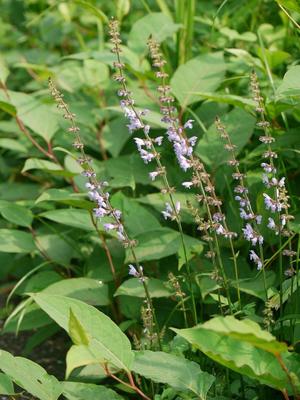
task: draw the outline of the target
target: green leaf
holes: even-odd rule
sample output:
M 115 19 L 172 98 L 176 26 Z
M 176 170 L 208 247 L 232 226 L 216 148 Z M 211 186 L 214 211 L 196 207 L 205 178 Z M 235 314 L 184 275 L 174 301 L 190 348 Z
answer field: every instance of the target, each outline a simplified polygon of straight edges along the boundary
M 5 83 L 7 78 L 9 74 L 9 70 L 5 61 L 4 58 L 0 57 L 0 81 L 2 81 L 2 83 Z
M 76 3 L 85 9 L 89 11 L 95 16 L 102 22 L 104 23 L 108 23 L 109 19 L 108 18 L 102 10 L 97 7 L 96 7 L 87 1 L 81 0 L 74 0 L 75 4 Z
M 295 65 L 297 66 L 292 66 L 286 73 L 283 78 L 282 82 L 279 86 L 276 91 L 277 96 L 281 97 L 284 96 L 299 97 L 300 95 L 300 81 L 299 77 L 300 71 L 300 65 Z
M 107 362 L 120 369 L 130 370 L 133 359 L 130 342 L 126 336 L 111 319 L 97 309 L 78 300 L 72 299 L 68 297 L 43 293 L 33 294 L 33 298 L 38 305 L 58 324 L 70 334 L 69 329 L 69 318 L 71 309 L 74 314 L 89 338 L 89 349 L 98 361 L 98 363 L 103 363 Z
M 0 395 L 15 395 L 13 383 L 11 379 L 6 375 L 2 373 L 0 373 Z
M 199 101 L 199 96 L 193 93 L 200 91 L 203 92 L 213 92 L 218 88 L 224 77 L 226 69 L 226 64 L 225 64 L 222 51 L 203 55 L 188 61 L 188 62 L 178 67 L 171 80 L 171 87 L 174 94 L 183 108 L 195 102 Z
M 252 110 L 255 108 L 255 104 L 254 100 L 250 99 L 241 96 L 226 94 L 218 93 L 208 93 L 202 92 L 197 92 L 193 93 L 201 98 L 213 101 L 219 103 L 223 103 L 228 104 L 248 110 Z
M 128 296 L 143 298 L 145 297 L 145 291 L 138 278 L 132 278 L 125 281 L 119 286 L 114 295 L 115 296 L 125 295 Z M 167 287 L 163 281 L 153 278 L 147 279 L 147 286 L 152 299 L 153 298 L 169 297 L 172 295 L 172 291 Z
M 236 145 L 236 154 L 238 154 L 247 143 L 253 132 L 255 124 L 255 118 L 241 109 L 237 108 L 222 116 L 221 120 L 230 136 L 232 143 Z M 224 149 L 224 142 L 214 124 L 213 124 L 199 141 L 195 151 L 205 163 L 215 168 L 229 160 L 231 156 L 229 152 Z
M 1 138 L 0 141 L 0 147 L 10 150 L 22 153 L 27 153 L 27 149 L 23 144 L 16 140 L 7 138 Z
M 45 191 L 39 196 L 35 202 L 35 204 L 40 204 L 38 203 L 49 201 L 57 202 L 90 210 L 93 206 L 91 202 L 85 199 L 86 197 L 86 193 L 75 193 L 65 189 L 59 189 L 53 188 Z
M 276 0 L 278 4 L 279 4 L 284 7 L 288 9 L 296 12 L 300 14 L 300 5 L 299 0 Z
M 291 390 L 290 384 L 286 374 L 281 367 L 275 355 L 281 353 L 282 358 L 286 364 L 290 363 L 292 355 L 287 351 L 287 347 L 285 343 L 278 342 L 270 333 L 261 329 L 259 325 L 250 320 L 244 320 L 240 321 L 231 316 L 226 317 L 216 317 L 203 324 L 190 329 L 172 329 L 178 334 L 215 361 L 235 371 L 254 379 L 258 379 L 262 383 L 280 390 L 286 389 Z
M 46 218 L 52 221 L 69 226 L 81 229 L 87 231 L 92 231 L 96 229 L 92 223 L 91 217 L 88 211 L 79 209 L 71 208 L 66 209 L 60 209 L 47 211 L 39 215 L 44 218 Z
M 174 230 L 167 228 L 160 228 L 162 229 L 147 232 L 139 235 L 134 238 L 138 240 L 139 245 L 135 249 L 136 256 L 139 261 L 157 260 L 177 253 L 181 246 L 181 240 L 180 233 Z M 197 245 L 201 242 L 198 240 L 184 234 L 184 239 L 186 247 Z M 127 249 L 126 254 L 126 258 L 125 262 L 133 262 L 134 260 L 131 254 Z
M 111 202 L 113 206 L 121 210 L 123 217 L 125 226 L 129 236 L 135 236 L 146 232 L 162 228 L 159 222 L 152 213 L 148 211 L 145 207 L 140 204 L 134 199 L 129 198 L 125 196 L 120 192 L 111 197 Z
M 122 397 L 112 390 L 104 386 L 97 385 L 88 383 L 74 382 L 62 382 L 63 388 L 63 395 L 69 400 L 93 400 L 97 399 L 106 400 L 122 400 Z
M 41 400 L 57 400 L 63 390 L 60 383 L 54 376 L 47 374 L 46 370 L 37 364 L 23 357 L 15 357 L 3 350 L 0 350 L 0 369 L 14 381 L 19 386 Z
M 9 91 L 10 96 L 12 105 L 17 109 L 17 113 L 20 118 L 25 125 L 48 142 L 50 141 L 59 128 L 59 122 L 61 118 L 54 105 L 52 104 L 43 103 L 41 100 L 27 94 L 18 92 Z
M 0 109 L 5 112 L 14 117 L 15 115 L 16 117 L 17 112 L 16 108 L 11 104 L 7 102 L 3 101 L 0 101 Z
M 109 71 L 108 66 L 103 63 L 100 62 L 92 59 L 88 59 L 83 61 L 83 72 L 85 85 L 86 85 L 90 87 L 94 87 L 96 81 L 99 85 L 100 84 L 106 81 L 109 77 Z
M 170 17 L 162 13 L 151 13 L 137 20 L 133 25 L 128 38 L 128 46 L 138 53 L 146 50 L 147 41 L 151 35 L 159 42 L 161 42 L 167 38 L 171 36 L 179 29 L 180 25 L 174 23 Z
M 70 310 L 70 314 L 68 330 L 70 336 L 72 340 L 75 345 L 79 345 L 83 344 L 84 345 L 88 345 L 90 340 L 86 332 L 77 318 L 73 312 L 71 308 Z
M 80 300 L 92 305 L 106 306 L 110 304 L 110 301 L 108 293 L 108 286 L 100 281 L 95 279 L 87 278 L 81 277 L 83 278 L 75 278 L 65 279 L 61 281 L 53 283 L 45 289 L 44 289 L 43 293 L 61 295 L 66 296 Z
M 36 249 L 33 239 L 31 234 L 22 231 L 10 229 L 0 229 L 0 251 L 8 253 L 30 253 Z
M 25 227 L 30 227 L 32 223 L 33 219 L 33 215 L 30 210 L 23 206 L 4 201 L 0 201 L 0 212 L 3 217 L 4 218 L 10 222 L 11 222 L 17 225 Z
M 141 351 L 139 352 L 135 352 L 135 356 L 132 368 L 133 371 L 155 382 L 167 384 L 176 389 L 182 391 L 190 391 L 203 400 L 207 398 L 207 394 L 215 379 L 212 375 L 202 371 L 198 364 L 181 357 L 159 351 Z
M 62 173 L 63 171 L 62 167 L 55 163 L 50 161 L 36 158 L 28 158 L 25 163 L 23 168 L 21 172 L 26 172 L 26 171 L 35 169 L 44 170 L 48 172 L 58 172 Z

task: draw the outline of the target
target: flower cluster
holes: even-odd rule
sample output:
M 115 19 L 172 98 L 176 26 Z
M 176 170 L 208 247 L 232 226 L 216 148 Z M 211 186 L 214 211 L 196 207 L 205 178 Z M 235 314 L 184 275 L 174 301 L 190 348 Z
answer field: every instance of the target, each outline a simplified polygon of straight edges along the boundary
M 250 83 L 254 101 L 257 104 L 255 109 L 259 116 L 259 120 L 257 123 L 258 128 L 262 129 L 264 133 L 260 136 L 259 140 L 267 146 L 266 150 L 263 154 L 263 157 L 267 162 L 260 163 L 263 170 L 262 181 L 265 186 L 268 190 L 268 193 L 263 193 L 265 207 L 273 216 L 268 218 L 267 228 L 273 230 L 276 235 L 290 236 L 291 233 L 287 227 L 287 222 L 294 218 L 288 212 L 290 205 L 285 183 L 285 177 L 278 178 L 277 174 L 277 170 L 274 164 L 274 160 L 278 157 L 276 152 L 272 149 L 271 145 L 275 140 L 271 133 L 271 124 L 265 119 L 266 112 L 263 98 L 261 94 L 257 76 L 255 72 L 252 72 L 250 79 Z M 291 243 L 289 243 L 289 251 L 290 260 L 292 263 L 292 258 Z M 287 269 L 286 274 L 288 277 L 291 270 Z
M 261 245 L 263 244 L 264 238 L 260 233 L 258 227 L 262 221 L 262 216 L 253 212 L 252 206 L 248 194 L 248 189 L 245 184 L 245 175 L 239 170 L 239 163 L 235 156 L 235 150 L 236 146 L 232 143 L 231 139 L 220 119 L 217 117 L 215 121 L 216 127 L 221 136 L 226 142 L 224 147 L 230 154 L 230 158 L 228 162 L 229 165 L 234 167 L 234 172 L 232 176 L 237 183 L 234 189 L 235 195 L 235 200 L 239 203 L 240 217 L 246 222 L 245 226 L 242 230 L 245 239 L 250 242 L 252 246 Z M 254 257 L 255 252 L 251 249 L 250 254 L 250 260 L 254 261 L 258 268 L 260 269 L 262 265 L 262 262 L 257 255 L 255 259 Z
M 82 175 L 87 178 L 86 187 L 88 191 L 89 198 L 97 205 L 93 210 L 94 216 L 99 219 L 106 217 L 111 217 L 112 221 L 111 223 L 105 223 L 103 228 L 107 231 L 115 231 L 118 238 L 123 244 L 126 247 L 135 245 L 135 241 L 129 239 L 124 229 L 124 227 L 121 221 L 121 211 L 112 207 L 109 200 L 109 193 L 105 189 L 109 184 L 105 181 L 99 181 L 97 178 L 96 173 L 92 166 L 90 157 L 85 154 L 84 145 L 79 134 L 80 129 L 76 124 L 76 115 L 70 112 L 68 105 L 63 99 L 63 95 L 59 92 L 50 78 L 49 79 L 49 87 L 52 95 L 57 104 L 58 108 L 64 110 L 64 118 L 69 121 L 71 125 L 67 130 L 75 136 L 73 144 L 73 147 L 80 152 L 80 156 L 76 158 L 78 162 L 83 168 Z

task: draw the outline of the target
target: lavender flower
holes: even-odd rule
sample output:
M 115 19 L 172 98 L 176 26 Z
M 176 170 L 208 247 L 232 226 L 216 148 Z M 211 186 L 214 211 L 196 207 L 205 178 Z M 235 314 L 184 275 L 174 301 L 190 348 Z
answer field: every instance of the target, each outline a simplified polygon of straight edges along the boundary
M 255 231 L 249 223 L 247 223 L 245 228 L 242 229 L 244 234 L 245 239 L 251 242 L 254 247 L 257 243 L 259 244 L 263 244 L 264 238 L 263 240 L 263 236 L 262 236 Z
M 257 269 L 260 270 L 261 270 L 263 265 L 261 260 L 257 254 L 256 254 L 254 250 L 250 250 L 249 256 L 251 261 L 252 261 L 257 265 Z
M 280 212 L 282 209 L 282 204 L 277 200 L 273 200 L 268 194 L 264 193 L 263 192 L 265 206 L 267 210 L 269 210 L 274 213 L 277 211 Z
M 161 212 L 166 220 L 169 219 L 173 220 L 176 219 L 178 214 L 179 214 L 181 207 L 181 205 L 179 201 L 177 201 L 175 205 L 175 210 L 173 210 L 173 209 L 169 203 L 165 203 L 166 207 L 164 211 Z

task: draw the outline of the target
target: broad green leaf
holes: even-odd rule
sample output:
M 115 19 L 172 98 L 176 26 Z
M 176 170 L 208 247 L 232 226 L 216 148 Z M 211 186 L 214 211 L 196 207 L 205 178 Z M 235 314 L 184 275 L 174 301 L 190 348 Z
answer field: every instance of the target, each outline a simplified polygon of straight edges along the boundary
M 283 78 L 282 82 L 279 86 L 276 91 L 277 96 L 281 97 L 282 96 L 300 97 L 300 81 L 299 77 L 300 71 L 300 65 L 295 65 L 297 66 L 292 66 L 286 73 Z
M 33 215 L 30 210 L 23 206 L 16 204 L 4 201 L 0 201 L 0 212 L 3 217 L 10 222 L 11 222 L 17 225 L 25 227 L 30 227 L 32 223 L 33 219 Z
M 90 87 L 94 87 L 96 81 L 99 86 L 99 84 L 103 84 L 109 77 L 109 71 L 108 66 L 103 63 L 100 62 L 92 59 L 88 59 L 83 61 L 83 68 L 84 80 L 85 84 Z
M 70 309 L 70 314 L 68 330 L 70 336 L 72 340 L 75 345 L 88 345 L 90 339 L 82 326 L 80 322 L 72 311 L 72 309 Z
M 222 123 L 224 124 L 233 144 L 237 145 L 236 154 L 238 154 L 247 143 L 253 132 L 255 124 L 255 118 L 241 109 L 236 108 L 221 118 Z M 215 168 L 230 159 L 231 155 L 224 147 L 225 142 L 221 137 L 214 124 L 213 124 L 199 141 L 196 148 L 196 152 L 205 163 Z
M 53 283 L 45 289 L 44 289 L 43 293 L 61 295 L 71 297 L 85 302 L 92 305 L 97 305 L 102 306 L 109 305 L 110 302 L 108 293 L 108 289 L 107 285 L 95 279 L 87 278 L 81 277 L 83 278 L 75 278 L 65 279 L 61 281 Z
M 103 141 L 105 147 L 113 157 L 117 157 L 120 153 L 126 142 L 131 139 L 123 116 L 114 119 L 108 123 L 104 129 L 103 134 Z
M 277 389 L 282 390 L 286 388 L 290 391 L 291 389 L 287 376 L 281 367 L 275 355 L 280 353 L 284 363 L 289 364 L 294 355 L 288 353 L 286 344 L 279 342 L 268 332 L 261 329 L 259 325 L 250 320 L 237 321 L 232 315 L 227 317 L 216 317 L 203 324 L 190 329 L 172 329 L 178 334 L 215 361 L 233 370 L 252 378 L 257 379 L 262 383 Z
M 21 114 L 20 116 L 25 125 L 31 129 L 37 134 L 42 137 L 48 142 L 50 141 L 59 128 L 59 122 L 60 118 L 58 114 L 54 111 L 52 105 L 43 104 L 39 104 L 36 108 L 29 110 L 26 112 Z
M 14 381 L 19 386 L 41 400 L 57 400 L 62 391 L 62 387 L 59 381 L 53 375 L 48 375 L 45 369 L 32 361 L 22 357 L 15 357 L 3 350 L 0 350 L 0 369 Z
M 15 395 L 13 383 L 9 376 L 5 375 L 4 373 L 0 373 L 0 395 Z
M 133 354 L 131 350 L 131 346 L 128 339 L 111 319 L 95 308 L 83 302 L 68 297 L 43 293 L 32 295 L 35 301 L 53 320 L 70 334 L 69 329 L 69 320 L 71 308 L 73 313 L 90 339 L 89 348 L 98 360 L 99 364 L 107 362 L 118 368 L 126 370 L 130 370 L 133 358 Z
M 9 229 L 0 229 L 0 251 L 10 253 L 30 253 L 36 249 L 32 235 L 29 233 L 17 230 Z
M 174 23 L 170 17 L 162 13 L 151 13 L 137 20 L 133 25 L 131 30 L 129 34 L 128 42 L 128 46 L 138 53 L 146 50 L 147 41 L 151 35 L 159 42 L 161 42 L 174 33 L 179 29 L 180 25 Z
M 278 4 L 279 4 L 284 7 L 292 11 L 295 11 L 300 14 L 300 5 L 299 0 L 276 0 Z
M 99 365 L 99 361 L 90 349 L 89 345 L 80 344 L 78 345 L 73 345 L 68 351 L 66 357 L 66 378 L 68 378 L 75 369 L 80 367 L 92 365 Z M 106 375 L 103 368 L 103 376 Z
M 10 150 L 22 153 L 27 153 L 27 149 L 23 144 L 16 140 L 7 138 L 1 138 L 0 141 L 0 147 Z
M 135 237 L 138 241 L 139 245 L 135 248 L 135 252 L 138 260 L 141 261 L 156 260 L 175 254 L 179 251 L 181 244 L 181 240 L 180 233 L 174 230 L 167 228 L 162 228 L 158 230 L 151 231 L 138 235 Z M 198 240 L 184 234 L 184 240 L 187 247 L 196 245 L 200 243 Z M 126 262 L 133 262 L 134 260 L 131 254 L 127 249 L 126 254 Z
M 86 200 L 86 193 L 75 193 L 65 189 L 59 189 L 53 188 L 45 191 L 39 196 L 35 202 L 37 204 L 48 201 L 58 202 L 69 205 L 87 209 L 92 209 L 93 205 L 90 201 Z
M 264 282 L 260 274 L 258 277 L 257 275 L 252 278 L 240 279 L 239 282 L 239 287 L 242 292 L 247 293 L 251 295 L 259 298 L 263 300 L 264 302 L 265 298 L 265 291 Z M 270 287 L 274 284 L 276 279 L 276 275 L 271 271 L 266 271 L 266 287 Z M 235 281 L 231 281 L 231 285 L 237 287 L 237 285 Z
M 102 400 L 122 400 L 121 396 L 111 389 L 107 388 L 107 387 L 94 384 L 77 382 L 62 382 L 63 391 L 63 395 L 69 400 L 93 400 L 97 399 Z
M 61 118 L 54 105 L 45 103 L 31 95 L 19 92 L 9 91 L 9 95 L 11 100 L 11 104 L 16 108 L 18 115 L 26 126 L 32 130 L 37 134 L 42 137 L 48 142 L 49 142 L 59 128 L 59 122 Z M 2 96 L 0 98 L 2 101 Z
M 225 64 L 222 51 L 203 55 L 193 59 L 182 65 L 175 72 L 171 80 L 171 87 L 174 94 L 180 103 L 180 105 L 184 108 L 190 104 L 199 101 L 199 96 L 193 93 L 200 91 L 203 92 L 213 92 L 218 88 L 224 77 L 226 69 L 226 64 Z
M 132 278 L 125 281 L 119 286 L 114 295 L 115 296 L 125 295 L 128 296 L 144 298 L 145 296 L 145 291 L 141 283 L 138 278 Z M 165 285 L 163 281 L 153 278 L 147 279 L 147 285 L 151 298 L 169 297 L 172 295 L 172 291 Z
M 215 379 L 214 377 L 206 372 L 203 372 L 198 364 L 181 357 L 159 351 L 149 351 L 136 351 L 132 369 L 136 373 L 154 381 L 154 382 L 167 384 L 176 389 L 182 391 L 190 391 L 203 400 L 207 398 L 207 394 Z
M 121 210 L 124 221 L 125 226 L 129 236 L 134 236 L 150 231 L 161 228 L 159 221 L 155 217 L 150 211 L 140 204 L 134 199 L 129 198 L 125 196 L 120 192 L 111 197 L 111 202 L 113 206 Z
M 269 331 L 262 330 L 260 326 L 256 323 L 248 319 L 238 320 L 230 315 L 226 317 L 216 317 L 206 322 L 202 326 L 202 328 L 207 330 L 216 332 L 225 336 L 228 336 L 251 344 L 254 346 L 273 353 L 280 353 L 287 350 L 287 345 L 284 343 L 278 342 L 275 337 L 268 332 Z
M 60 235 L 56 234 L 41 234 L 37 233 L 37 239 L 38 243 L 41 247 L 44 250 L 51 260 L 63 265 L 70 263 L 71 258 L 75 256 L 79 256 L 81 254 L 76 247 L 76 242 L 73 242 L 71 238 L 67 236 L 67 233 L 61 233 Z
M 61 172 L 62 174 L 63 170 L 62 167 L 55 163 L 50 161 L 36 158 L 28 158 L 26 161 L 22 170 L 22 172 L 25 172 L 29 170 L 38 169 L 45 170 L 51 172 Z
M 41 214 L 40 216 L 48 219 L 55 222 L 73 227 L 88 231 L 92 231 L 96 229 L 95 228 L 92 222 L 91 217 L 88 211 L 86 210 L 72 208 L 60 209 L 47 211 Z
M 218 93 L 208 93 L 202 92 L 197 92 L 193 93 L 201 98 L 213 101 L 219 103 L 224 103 L 228 104 L 245 109 L 253 110 L 255 107 L 255 102 L 251 99 L 250 99 L 240 96 L 228 94 Z

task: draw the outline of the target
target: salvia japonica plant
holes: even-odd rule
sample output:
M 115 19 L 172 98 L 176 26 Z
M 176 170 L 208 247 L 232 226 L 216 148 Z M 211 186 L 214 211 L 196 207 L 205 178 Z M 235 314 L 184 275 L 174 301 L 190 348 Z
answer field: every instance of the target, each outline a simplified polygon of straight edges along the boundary
M 45 133 L 46 146 L 34 136 L 35 124 L 28 122 L 31 103 L 9 89 L 5 78 L 0 74 L 2 93 L 0 108 L 9 114 L 20 131 L 31 143 L 32 157 L 27 159 L 22 171 L 25 177 L 44 185 L 43 190 L 31 205 L 33 212 L 27 210 L 26 203 L 9 205 L 9 201 L 0 202 L 0 211 L 6 221 L 23 229 L 3 228 L 1 251 L 26 255 L 34 263 L 8 290 L 6 320 L 3 333 L 32 331 L 22 357 L 14 356 L 5 347 L 0 352 L 0 394 L 14 398 L 30 395 L 42 400 L 55 400 L 62 396 L 67 399 L 144 399 L 165 400 L 188 399 L 221 399 L 300 398 L 299 252 L 300 247 L 296 192 L 290 172 L 295 166 L 288 166 L 282 146 L 290 128 L 286 111 L 289 107 L 285 92 L 295 101 L 289 75 L 282 83 L 281 94 L 285 100 L 276 109 L 276 101 L 267 100 L 268 84 L 276 91 L 273 80 L 266 84 L 256 63 L 246 70 L 244 96 L 213 93 L 218 88 L 210 84 L 222 70 L 210 71 L 219 61 L 219 53 L 189 60 L 193 50 L 184 48 L 184 41 L 190 44 L 194 33 L 192 15 L 197 5 L 193 0 L 176 4 L 176 24 L 172 23 L 165 37 L 151 28 L 146 36 L 141 30 L 146 55 L 137 60 L 124 43 L 119 19 L 99 15 L 107 24 L 108 50 L 95 54 L 91 70 L 104 59 L 111 69 L 111 81 L 104 81 L 100 104 L 83 106 L 89 96 L 83 96 L 77 105 L 68 88 L 68 71 L 62 79 L 57 71 L 50 74 L 45 104 L 39 103 L 42 132 L 44 106 L 61 127 L 61 137 L 55 142 Z M 67 342 L 58 358 L 65 360 L 65 376 L 58 379 L 32 360 L 36 347 L 55 334 Z M 163 39 L 176 34 L 176 61 Z M 96 130 L 97 143 L 92 139 L 93 129 L 89 119 L 99 118 L 99 108 L 102 119 Z M 263 59 L 270 75 L 269 55 L 258 33 Z M 46 185 L 41 174 L 31 175 L 32 169 L 54 176 Z M 202 64 L 207 71 L 200 83 L 210 88 L 203 90 L 197 79 Z M 163 13 L 156 13 L 143 26 L 158 18 L 157 27 L 164 22 Z M 195 95 L 195 104 L 207 99 L 198 110 L 189 99 Z M 171 11 L 163 0 L 159 6 L 167 13 Z M 99 99 L 91 82 L 88 92 Z M 208 112 L 209 128 L 201 121 Z M 219 103 L 229 104 L 233 109 L 218 107 Z M 12 302 L 15 295 L 23 296 L 20 302 Z M 81 61 L 84 54 L 78 53 L 74 58 Z M 113 93 L 106 104 L 106 91 Z M 174 64 L 180 64 L 173 75 Z M 104 63 L 103 74 L 109 73 Z M 97 8 L 90 5 L 93 12 L 97 14 Z

